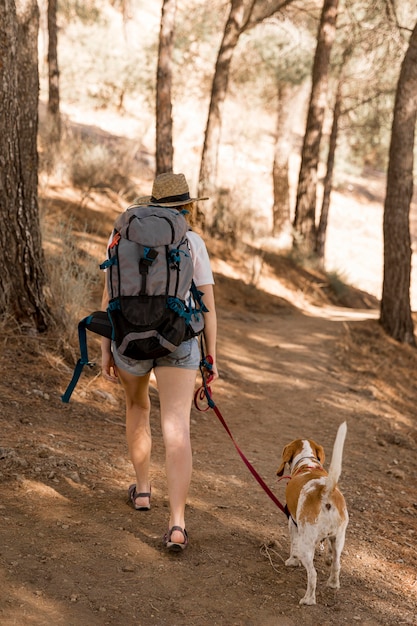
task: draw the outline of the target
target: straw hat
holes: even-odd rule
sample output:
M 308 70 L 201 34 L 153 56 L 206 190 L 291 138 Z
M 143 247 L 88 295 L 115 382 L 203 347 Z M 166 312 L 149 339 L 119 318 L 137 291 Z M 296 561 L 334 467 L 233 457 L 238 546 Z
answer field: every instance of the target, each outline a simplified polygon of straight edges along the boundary
M 134 200 L 135 204 L 144 205 L 159 205 L 169 207 L 179 206 L 201 200 L 207 200 L 207 197 L 193 198 L 190 197 L 189 188 L 184 174 L 175 174 L 171 172 L 167 172 L 157 176 L 154 181 L 151 196 L 140 197 Z

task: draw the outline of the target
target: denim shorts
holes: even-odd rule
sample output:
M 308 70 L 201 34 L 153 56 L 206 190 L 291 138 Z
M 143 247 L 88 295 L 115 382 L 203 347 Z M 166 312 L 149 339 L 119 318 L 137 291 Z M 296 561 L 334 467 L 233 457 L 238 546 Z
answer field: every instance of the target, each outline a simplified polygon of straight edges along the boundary
M 167 355 L 156 359 L 144 360 L 136 360 L 118 354 L 113 343 L 112 349 L 114 360 L 117 367 L 126 371 L 135 376 L 142 376 L 159 366 L 183 368 L 183 369 L 196 370 L 199 368 L 200 360 L 200 352 L 197 336 L 180 344 L 174 351 Z

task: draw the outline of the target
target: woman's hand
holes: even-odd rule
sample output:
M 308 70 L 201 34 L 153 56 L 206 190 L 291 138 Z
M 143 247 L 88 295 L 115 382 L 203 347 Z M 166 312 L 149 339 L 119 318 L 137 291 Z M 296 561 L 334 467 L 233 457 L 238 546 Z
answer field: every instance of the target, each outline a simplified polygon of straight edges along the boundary
M 204 368 L 203 375 L 204 375 L 204 379 L 207 384 L 211 384 L 216 381 L 219 377 L 219 375 L 216 362 L 214 361 L 213 360 L 211 367 L 212 368 Z
M 105 379 L 111 382 L 118 382 L 117 366 L 116 367 L 111 349 L 111 341 L 107 338 L 103 337 L 101 342 L 102 358 L 102 374 Z
M 214 297 L 213 285 L 210 284 L 206 285 L 201 285 L 197 287 L 203 294 L 203 301 L 208 310 L 204 314 L 205 327 L 204 328 L 204 337 L 206 354 L 210 355 L 212 367 L 204 370 L 204 376 L 206 383 L 211 383 L 215 381 L 219 378 L 219 374 L 216 361 L 217 320 Z

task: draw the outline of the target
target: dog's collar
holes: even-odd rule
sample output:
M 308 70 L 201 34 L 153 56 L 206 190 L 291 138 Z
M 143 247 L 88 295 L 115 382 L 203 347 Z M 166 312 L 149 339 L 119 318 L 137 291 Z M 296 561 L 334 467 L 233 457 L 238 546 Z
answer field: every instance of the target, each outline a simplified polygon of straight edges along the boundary
M 301 457 L 291 469 L 291 472 L 292 476 L 299 471 L 306 469 L 324 469 L 322 465 L 319 460 L 315 457 L 311 456 L 307 456 L 305 457 Z M 304 460 L 308 460 L 316 464 L 313 466 L 307 465 L 303 465 L 299 467 L 302 461 L 306 461 Z

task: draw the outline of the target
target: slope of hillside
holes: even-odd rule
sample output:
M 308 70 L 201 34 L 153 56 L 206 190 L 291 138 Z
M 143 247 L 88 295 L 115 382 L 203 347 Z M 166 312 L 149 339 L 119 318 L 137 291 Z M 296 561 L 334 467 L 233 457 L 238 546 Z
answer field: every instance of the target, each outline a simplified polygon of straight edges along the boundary
M 64 360 L 58 332 L 35 338 L 3 332 L 0 387 L 0 474 L 2 485 L 0 540 L 1 583 L 0 618 L 1 625 L 24 624 L 180 626 L 273 626 L 363 624 L 368 626 L 417 623 L 415 610 L 417 503 L 417 431 L 415 419 L 417 385 L 410 373 L 417 369 L 416 351 L 388 340 L 378 327 L 372 296 L 348 289 L 350 308 L 338 305 L 324 276 L 297 268 L 284 258 L 265 254 L 254 275 L 251 258 L 218 242 L 210 242 L 219 312 L 219 363 L 221 376 L 213 395 L 239 445 L 280 500 L 284 499 L 285 482 L 278 482 L 275 474 L 283 445 L 300 436 L 312 437 L 324 446 L 329 460 L 338 423 L 348 420 L 341 486 L 348 503 L 350 519 L 342 562 L 341 589 L 336 593 L 325 588 L 327 565 L 318 551 L 318 605 L 300 608 L 298 602 L 306 586 L 305 570 L 284 567 L 289 547 L 286 519 L 252 478 L 213 412 L 192 412 L 194 471 L 187 512 L 190 547 L 176 558 L 165 553 L 161 539 L 167 524 L 166 487 L 156 391 L 152 391 L 153 414 L 152 511 L 146 515 L 135 512 L 127 505 L 127 488 L 133 477 L 125 448 L 122 390 L 101 380 L 98 368 L 85 372 L 69 406 L 59 400 L 69 379 L 73 362 L 69 356 Z M 80 196 L 74 191 L 59 198 L 58 188 L 49 203 L 49 212 L 65 210 L 74 221 L 75 241 L 99 258 L 117 206 L 104 195 Z M 84 234 L 85 215 L 96 225 L 94 237 Z M 91 357 L 98 359 L 98 342 L 91 337 Z
M 417 435 L 415 408 L 417 402 L 416 351 L 394 343 L 382 333 L 376 320 L 382 277 L 381 229 L 384 180 L 377 176 L 367 179 L 348 179 L 333 195 L 327 244 L 327 266 L 340 272 L 355 287 L 331 284 L 325 274 L 298 266 L 278 253 L 270 240 L 261 251 L 256 240 L 242 245 L 208 241 L 216 278 L 216 295 L 219 317 L 219 379 L 213 391 L 216 402 L 240 447 L 280 500 L 284 500 L 285 483 L 275 477 L 283 446 L 296 437 L 311 437 L 324 446 L 329 460 L 339 422 L 348 421 L 341 482 L 350 514 L 339 592 L 326 589 L 327 567 L 321 551 L 317 551 L 318 605 L 299 607 L 306 583 L 305 570 L 284 567 L 289 548 L 286 519 L 252 478 L 214 412 L 191 412 L 194 471 L 187 511 L 190 548 L 176 557 L 166 554 L 161 542 L 167 523 L 166 476 L 156 388 L 151 388 L 153 436 L 152 511 L 138 514 L 127 503 L 127 486 L 134 480 L 125 445 L 122 389 L 102 381 L 99 366 L 86 370 L 69 405 L 60 402 L 76 359 L 76 319 L 99 306 L 100 277 L 73 293 L 62 278 L 63 294 L 51 293 L 54 303 L 74 293 L 73 334 L 69 341 L 58 327 L 39 337 L 22 335 L 13 327 L 3 327 L 0 357 L 0 478 L 3 490 L 0 505 L 0 622 L 2 626 L 60 624 L 64 626 L 265 626 L 416 625 Z M 156 41 L 159 15 L 152 3 L 142 3 L 140 18 L 124 40 L 122 18 L 112 8 L 111 37 L 100 34 L 90 25 L 79 31 L 74 24 L 62 46 L 70 70 L 64 73 L 64 138 L 55 172 L 42 173 L 40 190 L 45 249 L 50 268 L 60 268 L 68 252 L 78 260 L 65 266 L 79 288 L 84 279 L 78 262 L 86 266 L 101 261 L 112 222 L 131 196 L 150 193 L 153 174 L 154 118 L 143 95 L 117 114 L 103 108 L 92 111 L 80 104 L 87 90 L 104 86 L 105 54 L 120 52 L 132 36 L 139 45 L 145 78 L 152 73 L 139 32 Z M 268 223 L 272 198 L 271 169 L 276 118 L 251 108 L 250 100 L 238 107 L 230 94 L 224 123 L 222 184 L 228 185 L 234 210 Z M 207 104 L 195 88 L 202 75 L 191 73 L 175 103 L 175 169 L 185 172 L 195 190 Z M 74 55 L 84 53 L 92 40 L 99 51 L 82 77 Z M 70 223 L 65 249 L 55 226 Z M 90 336 L 90 358 L 99 361 L 99 342 Z M 47 162 L 50 155 L 43 135 L 40 142 L 42 160 Z

